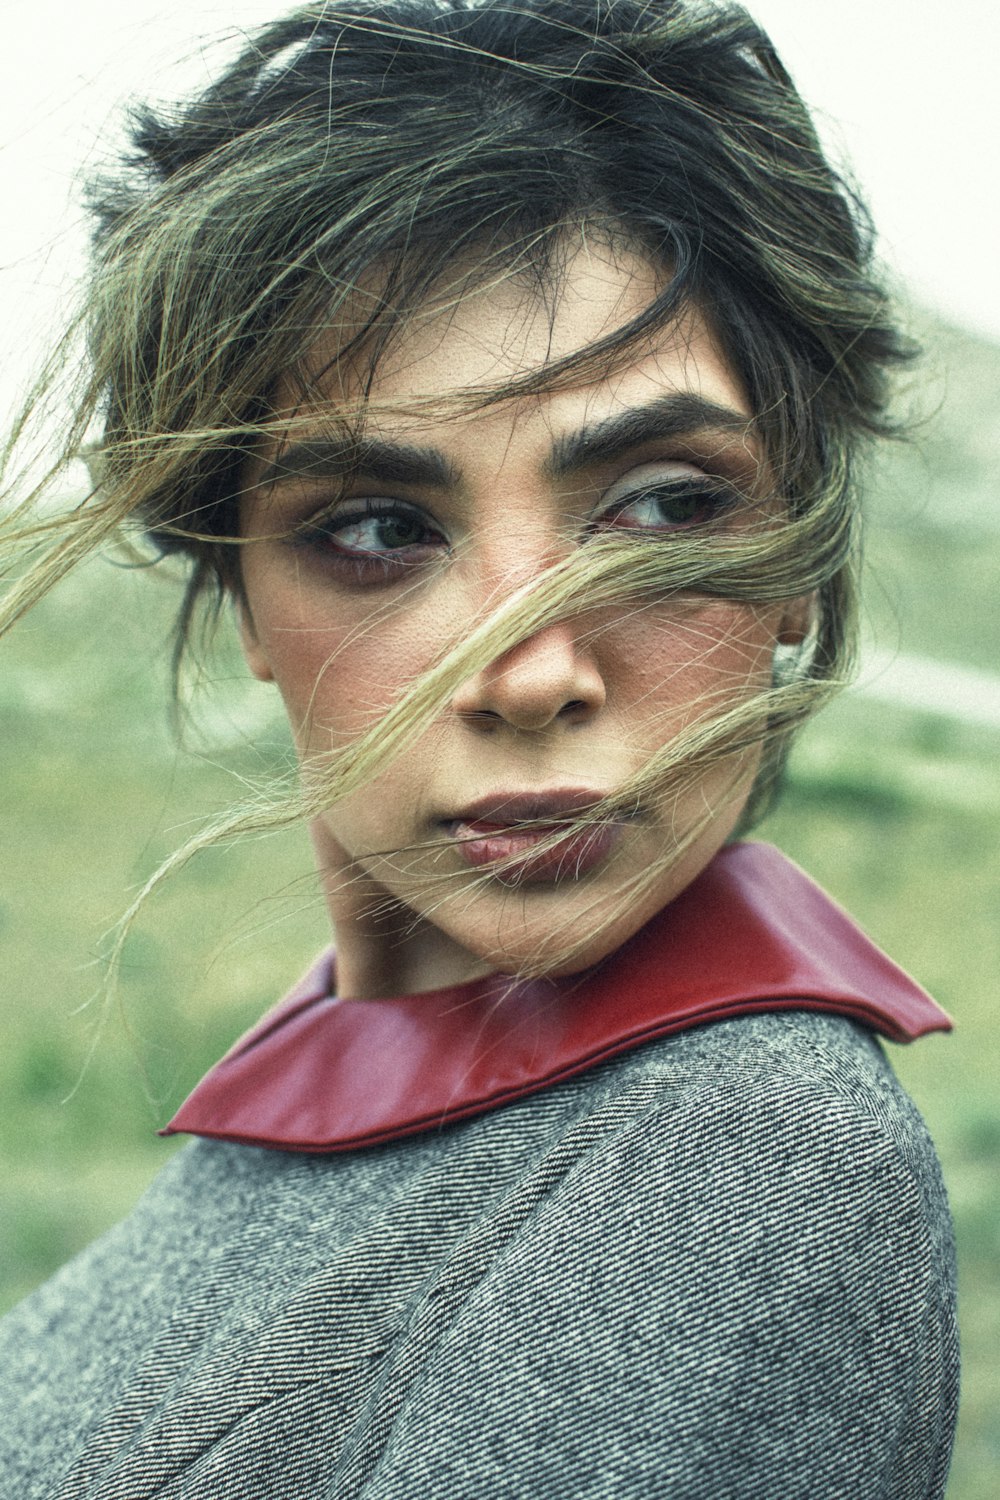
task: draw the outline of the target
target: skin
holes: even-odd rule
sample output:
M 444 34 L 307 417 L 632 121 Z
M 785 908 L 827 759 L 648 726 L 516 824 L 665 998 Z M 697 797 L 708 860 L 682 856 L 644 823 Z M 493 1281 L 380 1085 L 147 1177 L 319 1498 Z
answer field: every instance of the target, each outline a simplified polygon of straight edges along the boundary
M 751 496 L 762 485 L 761 459 L 741 423 L 751 416 L 745 393 L 698 312 L 606 378 L 456 416 L 385 412 L 393 403 L 507 381 L 597 340 L 637 315 L 662 286 L 662 272 L 634 253 L 581 243 L 570 256 L 557 295 L 544 299 L 513 280 L 468 294 L 448 307 L 432 304 L 401 333 L 376 368 L 368 436 L 438 451 L 453 471 L 446 484 L 353 478 L 345 495 L 327 478 L 282 472 L 281 460 L 302 437 L 301 420 L 358 394 L 363 371 L 336 359 L 344 328 L 323 330 L 314 347 L 306 383 L 284 379 L 273 396 L 276 413 L 297 417 L 295 437 L 268 443 L 250 466 L 242 509 L 241 640 L 252 673 L 278 686 L 303 761 L 348 743 L 379 719 L 397 696 L 476 620 L 606 526 L 672 527 L 687 524 L 684 504 L 662 507 L 640 497 L 651 483 L 696 486 L 717 475 Z M 755 751 L 713 768 L 682 794 L 618 826 L 608 855 L 576 879 L 571 869 L 514 876 L 468 865 L 455 845 L 455 819 L 476 800 L 496 794 L 571 788 L 609 794 L 694 718 L 705 694 L 743 695 L 768 685 L 775 645 L 801 641 L 808 602 L 752 606 L 728 600 L 691 598 L 650 605 L 593 609 L 540 630 L 459 687 L 446 713 L 377 780 L 315 821 L 313 838 L 337 947 L 339 994 L 369 998 L 434 989 L 497 971 L 575 972 L 606 957 L 692 881 L 724 843 L 737 821 L 758 764 Z M 700 396 L 732 414 L 734 422 L 643 441 L 619 454 L 593 458 L 569 475 L 550 472 L 555 441 L 678 392 Z M 693 840 L 638 899 L 619 900 L 622 888 L 693 831 Z M 389 502 L 389 521 L 359 514 L 359 499 Z M 320 525 L 294 532 L 331 501 Z

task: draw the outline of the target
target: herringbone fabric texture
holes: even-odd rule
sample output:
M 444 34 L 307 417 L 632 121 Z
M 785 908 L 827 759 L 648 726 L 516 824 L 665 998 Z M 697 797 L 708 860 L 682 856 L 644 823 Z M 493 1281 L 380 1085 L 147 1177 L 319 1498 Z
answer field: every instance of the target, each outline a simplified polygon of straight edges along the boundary
M 869 1033 L 840 1017 L 785 1012 L 709 1025 L 640 1048 L 540 1094 L 439 1131 L 344 1155 L 307 1156 L 198 1141 L 175 1156 L 132 1215 L 0 1324 L 0 1494 L 7 1500 L 245 1500 L 637 1500 L 660 1496 L 686 1500 L 921 1500 L 942 1496 L 955 1416 L 957 1374 L 952 1229 L 935 1156 L 922 1124 Z

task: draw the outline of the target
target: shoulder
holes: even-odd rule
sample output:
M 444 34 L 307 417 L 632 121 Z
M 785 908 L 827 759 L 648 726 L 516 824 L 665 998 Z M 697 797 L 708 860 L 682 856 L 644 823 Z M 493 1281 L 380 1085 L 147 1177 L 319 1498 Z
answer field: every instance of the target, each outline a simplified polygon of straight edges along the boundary
M 637 1056 L 615 1105 L 629 1099 L 628 1115 L 581 1153 L 530 1229 L 539 1260 L 574 1265 L 603 1288 L 596 1320 L 629 1342 L 637 1326 L 649 1337 L 644 1353 L 676 1373 L 694 1348 L 702 1370 L 716 1366 L 721 1390 L 749 1378 L 766 1390 L 785 1377 L 801 1401 L 834 1399 L 811 1383 L 819 1374 L 839 1391 L 866 1391 L 874 1412 L 905 1390 L 922 1389 L 931 1428 L 954 1406 L 957 1367 L 954 1242 L 950 1215 L 937 1156 L 923 1121 L 872 1034 L 847 1019 L 802 1011 L 773 1013 L 705 1026 L 664 1040 Z
M 830 1128 L 869 1130 L 894 1142 L 905 1156 L 912 1156 L 917 1168 L 935 1153 L 919 1112 L 898 1081 L 881 1041 L 866 1027 L 843 1016 L 805 1009 L 777 1009 L 693 1027 L 642 1048 L 638 1056 L 641 1081 L 666 1119 L 677 1110 L 703 1110 L 727 1119 L 732 1113 L 751 1112 L 783 1129 L 793 1129 L 819 1111 L 830 1121 Z
M 869 1029 L 845 1017 L 811 1010 L 778 1009 L 769 1012 L 710 1022 L 665 1037 L 615 1059 L 580 1080 L 581 1090 L 596 1111 L 615 1099 L 648 1130 L 651 1115 L 665 1128 L 678 1127 L 692 1115 L 725 1131 L 734 1119 L 754 1120 L 760 1139 L 770 1134 L 803 1134 L 812 1141 L 817 1114 L 824 1123 L 815 1147 L 847 1131 L 869 1135 L 896 1149 L 916 1174 L 937 1174 L 935 1151 L 918 1110 L 897 1079 L 880 1041 Z
M 852 1233 L 862 1242 L 873 1219 L 892 1214 L 928 1243 L 941 1275 L 950 1275 L 953 1258 L 950 1217 L 937 1154 L 922 1118 L 897 1079 L 879 1041 L 867 1029 L 843 1017 L 804 1011 L 775 1011 L 697 1027 L 639 1050 L 620 1070 L 611 1100 L 623 1117 L 577 1163 L 578 1180 L 644 1183 L 654 1210 L 674 1220 L 687 1193 L 701 1213 L 736 1214 L 759 1226 L 770 1216 L 777 1225 L 794 1217 L 800 1234 L 832 1236 L 842 1246 Z
M 942 1493 L 958 1396 L 953 1253 L 948 1212 L 933 1147 L 922 1123 L 871 1036 L 840 1017 L 778 1013 L 707 1026 L 654 1044 L 611 1068 L 617 1082 L 602 1095 L 595 1075 L 591 1108 L 564 1134 L 565 1170 L 497 1255 L 444 1341 L 441 1367 L 461 1371 L 479 1414 L 509 1405 L 511 1391 L 526 1393 L 568 1443 L 582 1444 L 622 1494 L 642 1494 L 654 1473 L 669 1491 L 692 1496 L 761 1495 L 923 1497 Z M 464 1400 L 457 1385 L 448 1395 L 455 1423 Z

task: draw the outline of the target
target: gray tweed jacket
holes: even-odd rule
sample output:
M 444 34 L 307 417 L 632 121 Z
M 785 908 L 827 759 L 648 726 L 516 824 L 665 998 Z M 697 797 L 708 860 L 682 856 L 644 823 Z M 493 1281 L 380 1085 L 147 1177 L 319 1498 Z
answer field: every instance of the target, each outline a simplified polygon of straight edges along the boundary
M 955 1415 L 957 1372 L 952 1231 L 935 1154 L 922 1123 L 870 1033 L 843 1017 L 785 1012 L 718 1022 L 650 1043 L 503 1109 L 381 1146 L 319 1157 L 200 1141 L 174 1156 L 134 1213 L 0 1323 L 0 1494 L 7 1500 L 245 1500 L 557 1500 L 876 1500 L 922 1500 L 943 1495 Z

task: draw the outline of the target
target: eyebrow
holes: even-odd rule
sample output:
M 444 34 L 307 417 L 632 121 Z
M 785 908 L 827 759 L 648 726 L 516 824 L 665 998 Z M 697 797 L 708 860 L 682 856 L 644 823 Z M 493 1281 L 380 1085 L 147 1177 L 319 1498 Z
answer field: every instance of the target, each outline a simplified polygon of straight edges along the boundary
M 629 409 L 572 433 L 556 438 L 543 469 L 550 478 L 561 478 L 591 466 L 612 461 L 651 441 L 692 437 L 697 433 L 750 436 L 754 420 L 744 413 L 689 393 L 672 393 L 637 408 Z M 463 474 L 440 449 L 372 438 L 344 439 L 315 439 L 294 444 L 267 464 L 256 482 L 263 487 L 298 478 L 342 478 L 353 473 L 386 484 L 403 484 L 445 489 L 460 486 Z
M 460 472 L 439 449 L 369 438 L 345 439 L 317 439 L 294 444 L 266 465 L 256 483 L 266 486 L 297 478 L 341 478 L 351 474 L 361 474 L 378 482 L 446 488 L 460 483 Z
M 677 393 L 663 396 L 641 407 L 630 409 L 556 440 L 545 469 L 553 477 L 562 477 L 584 468 L 614 460 L 651 441 L 689 437 L 702 432 L 748 437 L 752 434 L 753 419 L 746 414 L 689 393 Z

